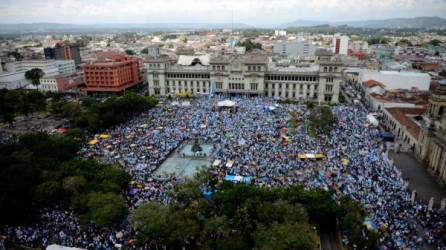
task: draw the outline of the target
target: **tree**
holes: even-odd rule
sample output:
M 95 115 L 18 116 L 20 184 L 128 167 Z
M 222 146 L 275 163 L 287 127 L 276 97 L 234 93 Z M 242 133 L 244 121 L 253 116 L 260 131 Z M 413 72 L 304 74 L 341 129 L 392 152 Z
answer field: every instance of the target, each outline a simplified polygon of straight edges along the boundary
M 376 36 L 369 38 L 367 41 L 369 45 L 380 44 L 387 44 L 391 41 L 389 39 L 384 37 L 379 36 Z
M 141 54 L 148 54 L 148 48 L 145 48 L 141 50 Z
M 40 79 L 44 76 L 44 72 L 39 68 L 34 68 L 25 72 L 25 77 L 28 81 L 29 79 L 33 85 L 37 87 L 40 83 Z
M 101 227 L 110 226 L 115 225 L 121 221 L 126 212 L 126 205 L 124 200 L 119 194 L 109 193 L 90 193 L 88 196 L 88 200 L 86 206 L 88 210 L 86 217 L 90 221 Z
M 61 185 L 58 181 L 52 180 L 51 180 L 38 185 L 35 192 L 35 200 L 43 207 L 52 206 L 50 205 L 56 204 L 61 200 L 63 193 L 63 189 Z
M 402 39 L 398 41 L 397 45 L 402 46 L 413 46 L 413 44 L 407 39 Z
M 236 45 L 239 46 L 245 47 L 247 52 L 252 51 L 254 49 L 262 49 L 262 45 L 259 43 L 253 43 L 250 39 L 246 39 L 244 42 L 240 42 Z
M 169 228 L 168 221 L 171 213 L 171 209 L 169 206 L 159 203 L 149 202 L 137 208 L 130 214 L 129 219 L 130 223 L 134 229 L 139 232 L 138 236 L 139 238 L 138 240 L 142 242 L 147 242 L 152 239 L 156 240 L 158 242 L 165 242 L 169 237 Z
M 256 249 L 265 250 L 276 250 L 297 249 L 308 250 L 317 249 L 317 235 L 316 231 L 307 224 L 293 223 L 287 222 L 281 224 L 277 223 L 267 226 L 260 226 L 254 233 L 254 237 L 255 241 Z
M 16 61 L 20 61 L 23 60 L 23 56 L 19 53 L 16 51 L 11 51 L 13 52 L 8 52 L 7 57 L 11 57 L 11 56 L 15 58 Z
M 134 51 L 130 49 L 126 49 L 125 52 L 127 55 L 135 55 L 135 52 Z
M 437 39 L 432 39 L 434 40 L 429 41 L 429 44 L 433 46 L 440 46 L 442 42 L 441 41 Z

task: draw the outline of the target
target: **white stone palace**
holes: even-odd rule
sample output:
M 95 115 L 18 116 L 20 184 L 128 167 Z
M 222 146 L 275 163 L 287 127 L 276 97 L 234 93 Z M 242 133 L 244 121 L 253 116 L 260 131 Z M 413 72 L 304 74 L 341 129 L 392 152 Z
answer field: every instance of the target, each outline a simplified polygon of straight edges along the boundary
M 212 88 L 216 93 L 232 95 L 264 96 L 285 99 L 313 101 L 323 103 L 338 103 L 341 78 L 341 62 L 332 56 L 331 52 L 319 49 L 316 53 L 316 60 L 311 62 L 295 62 L 290 60 L 274 61 L 271 57 L 261 54 L 235 55 L 229 56 L 218 56 L 212 57 L 208 55 L 188 56 L 180 55 L 177 61 L 167 57 L 147 58 L 145 64 L 147 75 L 149 94 L 159 96 L 173 95 L 186 92 L 196 95 L 208 95 Z

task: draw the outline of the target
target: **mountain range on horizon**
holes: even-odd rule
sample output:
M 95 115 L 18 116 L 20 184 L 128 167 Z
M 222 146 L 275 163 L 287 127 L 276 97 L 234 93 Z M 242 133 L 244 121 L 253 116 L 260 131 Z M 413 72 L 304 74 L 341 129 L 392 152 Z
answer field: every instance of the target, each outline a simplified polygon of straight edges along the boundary
M 0 24 L 0 33 L 28 33 L 51 32 L 81 32 L 88 31 L 92 32 L 97 31 L 121 31 L 125 30 L 134 31 L 154 31 L 211 29 L 232 28 L 237 29 L 266 28 L 271 29 L 275 28 L 306 27 L 318 26 L 322 25 L 339 26 L 345 25 L 357 28 L 365 28 L 378 29 L 382 28 L 395 29 L 406 28 L 439 30 L 446 29 L 446 19 L 438 17 L 417 17 L 413 18 L 396 18 L 373 20 L 353 21 L 333 22 L 327 21 L 305 20 L 298 19 L 292 22 L 284 23 L 277 25 L 249 25 L 242 23 L 168 23 L 125 24 L 123 23 L 109 24 L 75 24 L 53 23 L 27 23 L 5 24 Z

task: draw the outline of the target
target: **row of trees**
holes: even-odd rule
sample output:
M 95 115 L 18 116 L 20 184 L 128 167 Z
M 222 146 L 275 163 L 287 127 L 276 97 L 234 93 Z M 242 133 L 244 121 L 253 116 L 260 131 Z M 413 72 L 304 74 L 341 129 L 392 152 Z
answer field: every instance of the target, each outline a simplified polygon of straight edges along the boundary
M 342 200 L 340 204 L 336 203 L 329 192 L 322 190 L 307 190 L 300 186 L 267 189 L 247 185 L 209 180 L 214 188 L 211 198 L 204 198 L 200 186 L 199 178 L 178 187 L 174 192 L 175 202 L 169 205 L 150 202 L 135 209 L 129 216 L 129 220 L 134 229 L 138 231 L 138 243 L 150 245 L 155 248 L 182 249 L 180 248 L 232 249 L 318 249 L 317 227 L 322 228 L 335 228 L 338 219 L 344 231 L 350 236 L 359 236 L 351 241 L 362 249 L 366 247 L 377 249 L 377 238 L 370 237 L 366 238 L 361 235 L 365 232 L 362 225 L 365 215 L 358 203 L 346 198 Z
M 104 101 L 99 101 L 92 98 L 85 98 L 78 102 L 66 102 L 62 100 L 57 100 L 50 103 L 49 111 L 53 114 L 68 118 L 71 128 L 77 128 L 86 129 L 91 132 L 102 130 L 129 120 L 135 115 L 155 106 L 158 102 L 157 98 L 141 96 L 132 92 L 128 92 L 122 96 L 109 98 Z
M 27 116 L 33 112 L 42 111 L 46 110 L 46 96 L 40 92 L 36 90 L 31 90 L 27 91 L 23 90 L 12 90 L 0 89 L 0 119 L 4 122 L 11 124 L 13 122 L 16 115 L 23 115 Z
M 9 145 L 0 145 L 0 185 L 1 189 L 0 208 L 0 224 L 15 224 L 30 223 L 36 219 L 40 208 L 58 206 L 64 208 L 70 207 L 80 215 L 82 225 L 94 223 L 100 226 L 110 226 L 121 221 L 126 213 L 126 205 L 120 194 L 121 190 L 126 189 L 131 178 L 129 174 L 117 167 L 101 164 L 93 160 L 83 160 L 75 159 L 81 142 L 79 138 L 75 138 L 76 133 L 70 133 L 64 136 L 53 136 L 43 133 L 21 135 L 18 143 Z

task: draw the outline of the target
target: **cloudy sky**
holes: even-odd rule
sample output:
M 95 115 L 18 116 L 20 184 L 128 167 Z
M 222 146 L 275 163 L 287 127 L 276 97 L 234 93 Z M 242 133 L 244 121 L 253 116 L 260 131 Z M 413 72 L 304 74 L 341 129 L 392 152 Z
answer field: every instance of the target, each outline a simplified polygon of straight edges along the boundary
M 232 5 L 234 8 L 234 21 L 253 25 L 258 24 L 274 24 L 293 21 L 297 19 L 314 20 L 343 21 L 399 17 L 438 16 L 446 18 L 446 0 L 0 0 L 0 23 L 37 22 L 55 22 L 85 24 L 104 23 L 151 23 L 158 22 L 171 23 L 175 22 L 200 23 L 231 23 Z

